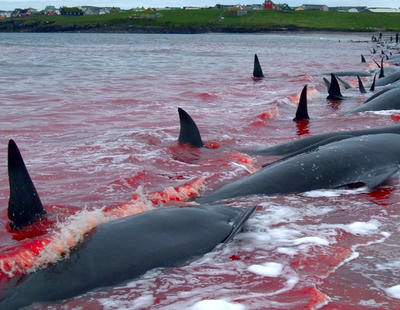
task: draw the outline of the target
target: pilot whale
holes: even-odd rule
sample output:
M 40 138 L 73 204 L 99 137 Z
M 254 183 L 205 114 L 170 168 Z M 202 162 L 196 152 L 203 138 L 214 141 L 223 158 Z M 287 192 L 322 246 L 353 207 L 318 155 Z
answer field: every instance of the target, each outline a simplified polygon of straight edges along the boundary
M 211 251 L 219 244 L 229 242 L 241 229 L 243 225 L 257 207 L 247 209 L 213 205 L 202 205 L 191 207 L 180 207 L 157 209 L 116 220 L 97 226 L 79 245 L 72 250 L 70 256 L 22 278 L 17 286 L 8 288 L 0 298 L 0 309 L 12 310 L 27 306 L 33 303 L 55 301 L 73 297 L 95 289 L 116 285 L 135 278 L 154 268 L 179 266 L 191 259 Z M 31 213 L 29 201 L 37 194 L 30 193 L 33 184 L 23 162 L 16 144 L 12 140 L 9 152 L 9 164 L 10 178 L 18 177 L 10 182 L 11 187 L 26 182 L 30 183 L 21 195 L 32 194 L 27 199 L 21 198 L 13 199 L 13 208 L 20 211 L 13 214 L 12 220 L 17 228 L 36 220 L 45 214 L 40 210 Z M 18 187 L 10 190 L 15 195 L 19 196 Z M 25 172 L 23 177 L 18 171 L 14 173 L 14 169 Z M 24 209 L 29 216 L 25 216 Z M 29 180 L 25 179 L 28 174 Z
M 371 188 L 376 187 L 398 171 L 400 162 L 400 134 L 375 134 L 354 137 L 326 144 L 310 152 L 302 153 L 279 160 L 263 168 L 255 173 L 223 186 L 197 199 L 197 203 L 208 203 L 237 197 L 261 194 L 266 195 L 271 195 L 297 193 L 320 189 L 333 189 L 354 184 L 362 183 Z
M 361 112 L 371 111 L 392 110 L 396 110 L 400 109 L 400 87 L 392 87 L 382 91 L 378 94 L 376 94 L 371 98 L 369 99 L 363 104 L 354 109 L 351 110 L 344 113 L 346 115 Z
M 255 156 L 260 155 L 264 156 L 291 155 L 313 150 L 320 146 L 333 142 L 357 136 L 366 135 L 385 133 L 391 133 L 400 134 L 400 124 L 396 124 L 398 125 L 356 130 L 352 130 L 333 132 L 319 134 L 298 139 L 284 143 L 257 150 L 245 151 L 245 153 Z

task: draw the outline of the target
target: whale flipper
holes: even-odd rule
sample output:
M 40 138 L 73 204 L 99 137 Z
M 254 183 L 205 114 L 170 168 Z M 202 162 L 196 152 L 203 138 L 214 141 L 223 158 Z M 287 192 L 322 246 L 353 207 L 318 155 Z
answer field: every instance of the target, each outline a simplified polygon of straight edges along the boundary
M 257 209 L 257 205 L 247 209 L 242 213 L 238 219 L 236 219 L 232 226 L 232 230 L 228 237 L 222 242 L 225 243 L 226 243 L 232 240 L 232 239 L 242 228 L 244 224 L 249 218 Z
M 362 54 L 361 57 L 361 62 L 364 63 L 366 62 L 366 60 L 364 56 Z
M 365 185 L 369 188 L 374 188 L 378 186 L 398 171 L 399 169 L 398 165 L 392 165 L 390 166 L 389 166 L 370 171 L 360 178 Z
M 200 133 L 196 124 L 187 112 L 180 108 L 178 108 L 178 110 L 180 121 L 180 132 L 178 140 L 180 144 L 181 143 L 188 144 L 194 147 L 203 147 L 204 145 L 202 141 Z
M 332 99 L 343 100 L 344 98 L 341 93 L 339 84 L 337 79 L 334 74 L 331 73 L 331 78 L 330 87 L 329 87 L 327 99 Z
M 8 216 L 11 222 L 10 225 L 12 229 L 18 229 L 38 219 L 46 214 L 38 194 L 27 170 L 19 150 L 15 142 L 11 138 L 8 145 L 8 169 L 10 193 L 8 208 Z
M 301 93 L 300 99 L 296 113 L 296 115 L 294 119 L 293 118 L 294 121 L 309 120 L 309 117 L 307 109 L 307 85 L 305 85 Z
M 258 78 L 264 78 L 263 72 L 260 64 L 258 58 L 257 54 L 255 54 L 254 61 L 253 77 Z
M 375 91 L 375 87 L 376 77 L 377 74 L 375 73 L 373 80 L 373 82 L 370 88 L 371 93 L 372 92 Z
M 363 94 L 366 93 L 366 91 L 363 84 L 361 79 L 360 76 L 357 75 L 358 82 L 360 94 L 361 93 Z

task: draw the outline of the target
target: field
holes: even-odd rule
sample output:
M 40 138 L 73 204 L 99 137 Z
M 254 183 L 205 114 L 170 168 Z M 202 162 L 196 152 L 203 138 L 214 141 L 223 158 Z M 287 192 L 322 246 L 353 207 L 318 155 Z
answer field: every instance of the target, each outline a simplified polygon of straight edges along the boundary
M 355 13 L 308 11 L 293 11 L 289 12 L 279 11 L 249 11 L 243 16 L 237 16 L 237 11 L 213 9 L 200 9 L 196 10 L 162 10 L 145 12 L 129 11 L 100 15 L 72 16 L 40 16 L 17 18 L 10 18 L 0 21 L 0 31 L 68 31 L 135 32 L 139 31 L 154 32 L 187 32 L 191 33 L 202 32 L 216 32 L 220 31 L 233 32 L 258 32 L 276 30 L 319 30 L 342 31 L 400 31 L 399 14 L 389 13 Z

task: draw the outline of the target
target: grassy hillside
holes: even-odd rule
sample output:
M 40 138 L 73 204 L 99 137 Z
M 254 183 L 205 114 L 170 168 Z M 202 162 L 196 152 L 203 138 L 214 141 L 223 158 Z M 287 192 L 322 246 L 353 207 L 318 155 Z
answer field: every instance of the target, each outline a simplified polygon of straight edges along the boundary
M 73 16 L 42 16 L 7 19 L 0 21 L 0 30 L 5 31 L 60 31 L 67 30 L 130 31 L 134 31 L 138 29 L 152 29 L 157 32 L 161 31 L 172 32 L 187 29 L 191 32 L 212 31 L 264 31 L 284 28 L 295 29 L 355 31 L 400 31 L 400 14 L 378 13 L 354 13 L 307 11 L 294 11 L 290 12 L 274 11 L 250 11 L 244 16 L 238 16 L 235 11 L 212 9 L 200 9 L 198 10 L 162 10 L 154 12 L 139 12 L 131 11 L 101 15 Z

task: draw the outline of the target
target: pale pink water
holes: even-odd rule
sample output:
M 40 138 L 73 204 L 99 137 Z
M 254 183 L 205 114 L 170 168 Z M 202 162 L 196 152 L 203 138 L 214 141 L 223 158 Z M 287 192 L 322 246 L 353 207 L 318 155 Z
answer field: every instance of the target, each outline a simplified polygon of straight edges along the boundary
M 343 117 L 334 113 L 348 110 L 363 102 L 368 95 L 360 95 L 356 89 L 341 91 L 351 98 L 338 105 L 326 103 L 326 91 L 320 73 L 335 70 L 368 70 L 368 64 L 360 64 L 360 53 L 368 54 L 368 44 L 349 41 L 369 38 L 358 34 L 268 34 L 246 35 L 216 34 L 192 35 L 72 34 L 0 34 L 0 213 L 0 250 L 19 245 L 19 241 L 11 239 L 5 228 L 8 193 L 6 150 L 8 139 L 13 138 L 18 144 L 43 202 L 47 205 L 86 207 L 96 209 L 129 201 L 136 191 L 146 193 L 184 184 L 201 177 L 208 177 L 206 191 L 247 174 L 238 151 L 293 140 L 301 135 L 395 124 L 397 118 L 390 114 L 362 114 Z M 240 198 L 229 204 L 245 207 L 258 204 L 262 207 L 247 225 L 247 231 L 237 236 L 233 242 L 179 268 L 151 271 L 139 279 L 52 305 L 37 305 L 32 309 L 207 309 L 206 301 L 211 300 L 222 309 L 236 306 L 240 309 L 399 309 L 400 301 L 387 289 L 400 283 L 399 185 L 396 178 L 372 192 L 362 189 L 343 191 L 325 191 L 285 196 Z M 192 151 L 178 147 L 176 142 L 179 131 L 177 107 L 182 107 L 195 119 L 205 141 L 217 143 L 220 148 Z M 308 125 L 301 127 L 292 122 L 299 94 L 305 84 L 309 85 L 309 114 L 312 119 Z M 266 78 L 258 83 L 251 79 L 254 52 L 258 54 Z M 257 168 L 272 159 L 257 158 L 253 166 Z

